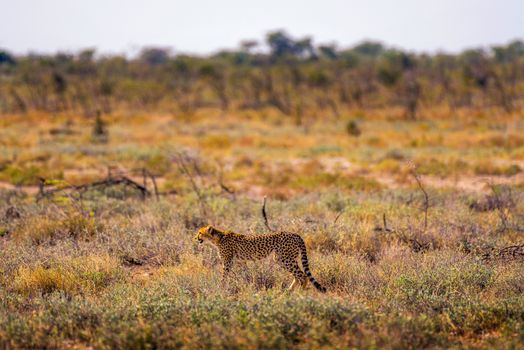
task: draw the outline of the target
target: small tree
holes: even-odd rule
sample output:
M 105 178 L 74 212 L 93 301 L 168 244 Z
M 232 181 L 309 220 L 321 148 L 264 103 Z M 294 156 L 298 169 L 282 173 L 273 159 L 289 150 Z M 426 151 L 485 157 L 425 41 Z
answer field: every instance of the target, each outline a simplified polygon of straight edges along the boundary
M 101 117 L 101 112 L 97 110 L 96 115 L 95 122 L 93 126 L 92 133 L 92 138 L 94 142 L 99 142 L 104 143 L 108 141 L 108 132 L 106 128 L 106 124 Z

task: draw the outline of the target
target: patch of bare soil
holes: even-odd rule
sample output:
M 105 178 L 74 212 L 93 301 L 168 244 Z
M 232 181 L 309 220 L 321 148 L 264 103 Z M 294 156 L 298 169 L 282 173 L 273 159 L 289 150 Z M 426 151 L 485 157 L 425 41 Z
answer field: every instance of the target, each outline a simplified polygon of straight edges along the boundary
M 518 174 L 510 177 L 502 176 L 463 176 L 451 178 L 441 178 L 433 176 L 423 176 L 422 178 L 425 183 L 429 186 L 437 188 L 454 188 L 466 192 L 483 192 L 490 191 L 489 184 L 500 185 L 514 185 L 524 183 L 524 174 Z
M 10 190 L 17 191 L 15 190 L 21 191 L 30 195 L 35 195 L 39 192 L 39 187 L 37 186 L 20 186 L 14 185 L 8 182 L 0 181 L 0 189 L 3 190 Z
M 468 175 L 449 177 L 445 178 L 427 175 L 421 176 L 422 180 L 427 186 L 437 188 L 452 188 L 467 192 L 485 192 L 489 190 L 487 183 L 512 185 L 524 183 L 524 172 L 511 176 L 490 176 Z M 393 189 L 407 187 L 411 182 L 397 177 L 393 174 L 374 172 L 363 172 L 359 166 L 342 157 L 326 157 L 313 159 L 324 172 L 333 172 L 351 175 L 367 176 L 377 181 L 386 188 Z M 121 174 L 127 174 L 126 176 L 137 183 L 142 184 L 144 180 L 143 176 L 123 168 L 113 168 L 111 175 L 107 170 L 99 169 L 71 169 L 64 172 L 65 180 L 77 185 L 105 178 L 109 175 L 114 176 Z M 290 189 L 282 189 L 285 193 L 274 193 L 278 189 L 269 188 L 259 185 L 252 185 L 241 180 L 237 180 L 230 184 L 234 187 L 236 192 L 257 200 L 266 195 L 280 195 L 283 199 L 295 196 L 297 191 Z M 308 165 L 313 160 L 306 158 L 296 158 L 275 162 L 271 164 L 272 171 L 287 171 Z M 21 191 L 29 195 L 37 195 L 39 191 L 39 186 L 17 186 L 7 182 L 0 181 L 0 190 L 14 190 Z M 166 180 L 164 177 L 154 177 L 158 188 L 162 188 Z M 153 193 L 153 184 L 149 176 L 146 180 L 147 188 Z

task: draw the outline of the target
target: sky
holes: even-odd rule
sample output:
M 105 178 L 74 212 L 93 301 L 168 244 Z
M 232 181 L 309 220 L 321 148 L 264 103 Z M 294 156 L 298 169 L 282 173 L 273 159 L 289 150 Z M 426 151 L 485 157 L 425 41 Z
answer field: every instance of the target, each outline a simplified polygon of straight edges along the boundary
M 237 47 L 241 40 L 252 39 L 262 42 L 268 30 L 284 29 L 293 37 L 311 36 L 315 43 L 335 43 L 340 47 L 348 47 L 367 39 L 378 40 L 395 47 L 417 52 L 457 52 L 465 48 L 503 44 L 517 38 L 524 39 L 524 0 L 289 0 L 95 0 L 0 0 L 0 47 L 16 54 L 35 53 L 75 52 L 84 48 L 95 48 L 101 54 L 135 54 L 143 47 L 169 47 L 173 52 L 204 54 Z

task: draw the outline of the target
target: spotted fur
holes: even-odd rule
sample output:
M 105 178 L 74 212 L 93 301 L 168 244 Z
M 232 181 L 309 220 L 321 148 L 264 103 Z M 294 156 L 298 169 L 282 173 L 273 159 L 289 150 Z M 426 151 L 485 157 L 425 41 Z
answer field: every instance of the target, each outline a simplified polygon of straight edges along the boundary
M 304 288 L 307 282 L 307 278 L 320 292 L 326 292 L 326 289 L 317 282 L 310 272 L 305 243 L 301 237 L 297 234 L 284 232 L 274 233 L 264 235 L 248 236 L 227 231 L 222 231 L 209 225 L 199 229 L 195 237 L 201 244 L 204 240 L 208 240 L 217 246 L 223 263 L 223 277 L 226 278 L 232 266 L 234 259 L 243 260 L 256 260 L 264 258 L 275 251 L 278 260 L 281 265 L 294 276 L 294 280 L 290 287 L 291 290 L 298 281 Z M 303 272 L 296 261 L 300 254 L 303 270 Z

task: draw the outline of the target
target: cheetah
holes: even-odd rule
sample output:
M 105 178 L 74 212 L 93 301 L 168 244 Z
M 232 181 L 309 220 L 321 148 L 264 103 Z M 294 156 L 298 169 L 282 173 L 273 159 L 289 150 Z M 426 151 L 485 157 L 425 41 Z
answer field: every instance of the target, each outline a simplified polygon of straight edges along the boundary
M 232 267 L 233 261 L 235 258 L 239 260 L 257 260 L 268 256 L 270 253 L 275 252 L 279 263 L 288 271 L 293 274 L 294 279 L 288 290 L 293 290 L 298 282 L 304 288 L 307 283 L 307 279 L 321 292 L 326 292 L 326 289 L 317 282 L 310 272 L 305 244 L 300 235 L 293 233 L 281 232 L 262 235 L 250 236 L 234 233 L 230 231 L 222 231 L 210 225 L 199 228 L 195 238 L 200 244 L 207 240 L 217 246 L 221 258 L 223 263 L 223 280 L 225 280 Z M 299 266 L 297 262 L 297 258 L 300 254 L 304 272 Z

